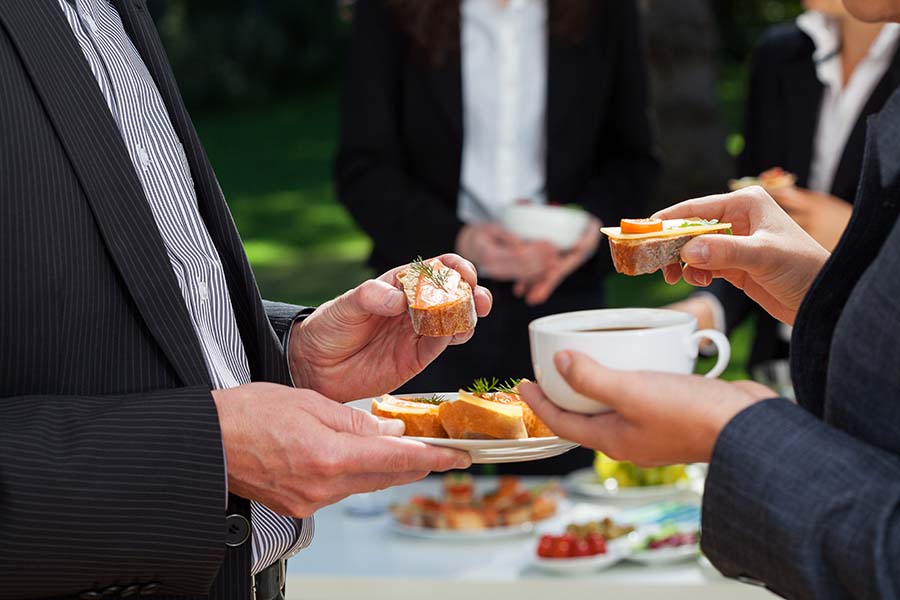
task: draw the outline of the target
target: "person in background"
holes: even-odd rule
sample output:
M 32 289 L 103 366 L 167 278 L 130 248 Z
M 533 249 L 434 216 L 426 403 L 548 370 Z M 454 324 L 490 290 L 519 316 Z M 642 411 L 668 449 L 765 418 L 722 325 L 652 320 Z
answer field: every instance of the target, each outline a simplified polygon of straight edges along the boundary
M 413 392 L 455 390 L 479 377 L 515 378 L 532 377 L 527 326 L 531 320 L 548 314 L 603 306 L 606 262 L 597 256 L 600 223 L 617 224 L 620 218 L 644 214 L 657 172 L 638 10 L 633 0 L 598 3 L 588 0 L 361 0 L 355 6 L 353 37 L 343 93 L 340 140 L 334 168 L 339 198 L 374 242 L 370 262 L 374 268 L 437 251 L 456 251 L 476 264 L 494 298 L 493 312 L 464 352 L 448 352 L 404 388 Z M 526 242 L 500 227 L 497 220 L 505 208 L 519 202 L 578 204 L 593 216 L 574 250 L 565 253 L 547 242 Z M 577 460 L 586 465 L 591 456 L 584 452 Z M 560 459 L 571 463 L 577 454 Z
M 900 24 L 866 23 L 852 16 L 839 0 L 804 0 L 805 11 L 795 22 L 776 26 L 766 34 L 753 56 L 745 130 L 746 146 L 737 163 L 741 176 L 754 176 L 769 168 L 780 167 L 797 175 L 797 186 L 773 191 L 771 196 L 815 239 L 828 250 L 833 250 L 849 221 L 859 181 L 868 117 L 880 110 L 900 81 Z M 724 281 L 715 281 L 706 292 L 697 293 L 685 301 L 669 307 L 695 314 L 701 327 L 730 331 L 753 315 L 757 320 L 748 369 L 758 377 L 766 372 L 759 367 L 787 361 L 791 329 L 770 317 L 741 291 Z M 764 380 L 779 372 L 773 369 Z

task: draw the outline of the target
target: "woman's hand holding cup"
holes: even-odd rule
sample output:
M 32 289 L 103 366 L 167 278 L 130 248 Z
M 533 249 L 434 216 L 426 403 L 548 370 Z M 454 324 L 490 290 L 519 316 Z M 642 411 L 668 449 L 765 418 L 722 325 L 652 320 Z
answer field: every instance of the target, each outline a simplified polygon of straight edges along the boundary
M 811 237 L 760 187 L 751 187 L 734 193 L 689 200 L 656 213 L 654 217 L 664 219 L 688 218 L 695 217 L 731 223 L 735 236 L 716 235 L 698 236 L 683 247 L 681 257 L 685 265 L 674 264 L 664 268 L 666 282 L 673 284 L 683 277 L 689 283 L 696 286 L 708 286 L 714 278 L 723 278 L 742 290 L 778 320 L 792 325 L 798 309 L 816 276 L 829 257 L 829 253 Z

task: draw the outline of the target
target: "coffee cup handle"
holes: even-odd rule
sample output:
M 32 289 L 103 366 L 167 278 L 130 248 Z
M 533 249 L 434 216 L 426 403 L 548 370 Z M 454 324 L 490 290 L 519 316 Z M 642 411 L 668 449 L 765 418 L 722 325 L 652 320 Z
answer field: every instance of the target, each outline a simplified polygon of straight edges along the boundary
M 695 332 L 690 338 L 692 343 L 696 343 L 699 346 L 703 339 L 710 339 L 716 347 L 717 351 L 717 361 L 711 370 L 703 376 L 707 378 L 717 378 L 724 372 L 728 365 L 731 355 L 731 350 L 730 343 L 726 335 L 717 330 L 709 329 L 706 329 Z

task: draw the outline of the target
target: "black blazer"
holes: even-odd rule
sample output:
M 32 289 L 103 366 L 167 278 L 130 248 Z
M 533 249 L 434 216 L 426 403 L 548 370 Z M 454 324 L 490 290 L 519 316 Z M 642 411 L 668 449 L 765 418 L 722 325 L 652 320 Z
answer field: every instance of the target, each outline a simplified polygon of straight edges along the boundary
M 374 243 L 371 263 L 380 271 L 419 255 L 432 256 L 453 250 L 461 223 L 456 214 L 463 144 L 463 112 L 461 58 L 457 51 L 439 69 L 424 65 L 383 0 L 359 0 L 356 6 L 352 41 L 342 98 L 340 141 L 335 167 L 338 196 Z M 634 0 L 607 0 L 595 3 L 588 35 L 582 44 L 568 45 L 551 36 L 548 43 L 547 122 L 547 194 L 551 201 L 580 204 L 607 223 L 617 223 L 621 217 L 646 214 L 648 200 L 658 169 L 649 114 L 649 102 L 637 8 Z
M 761 580 L 778 593 L 790 598 L 897 598 L 900 593 L 900 372 L 900 173 L 900 92 L 890 99 L 881 114 L 870 119 L 859 192 L 850 223 L 836 250 L 811 287 L 796 319 L 792 343 L 792 370 L 799 408 L 779 398 L 760 403 L 740 413 L 724 430 L 717 441 L 705 488 L 702 543 L 704 552 L 717 567 L 730 576 L 744 575 Z
M 824 87 L 817 78 L 813 55 L 815 48 L 811 39 L 794 24 L 777 25 L 766 33 L 753 55 L 744 129 L 746 145 L 737 162 L 738 175 L 755 175 L 771 167 L 780 166 L 797 175 L 799 185 L 804 187 L 808 185 L 815 134 Z M 856 195 L 864 150 L 867 118 L 880 110 L 900 82 L 900 50 L 897 51 L 889 68 L 867 101 L 843 150 L 831 191 L 832 195 L 852 203 Z M 729 331 L 751 315 L 756 315 L 756 333 L 749 362 L 751 366 L 770 359 L 788 357 L 788 344 L 778 336 L 778 323 L 743 293 L 726 282 L 718 280 L 709 288 L 725 306 L 727 327 Z
M 232 496 L 226 508 L 223 450 L 208 372 L 153 216 L 120 134 L 56 0 L 2 0 L 0 8 L 0 356 L 0 598 L 62 597 L 129 586 L 166 596 L 247 599 L 250 594 L 250 542 L 229 549 L 239 531 L 227 532 L 227 515 L 249 515 L 248 501 Z M 263 305 L 224 198 L 184 106 L 144 0 L 113 0 L 131 37 L 155 79 L 186 152 L 196 188 L 200 210 L 223 263 L 236 316 L 254 380 L 290 382 L 282 345 L 268 318 L 282 334 L 299 308 L 281 305 Z

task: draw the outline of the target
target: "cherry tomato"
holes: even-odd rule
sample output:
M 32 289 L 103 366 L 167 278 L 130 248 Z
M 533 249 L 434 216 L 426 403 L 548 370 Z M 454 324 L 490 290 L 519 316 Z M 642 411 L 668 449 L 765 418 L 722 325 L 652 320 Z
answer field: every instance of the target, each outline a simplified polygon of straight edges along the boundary
M 537 556 L 544 558 L 549 558 L 553 556 L 553 550 L 555 542 L 554 536 L 549 535 L 545 535 L 540 538 L 537 550 Z
M 573 547 L 572 556 L 577 557 L 584 557 L 592 555 L 592 549 L 589 543 L 586 539 L 578 539 L 575 543 Z
M 647 218 L 649 219 L 621 219 L 620 224 L 621 233 L 626 234 L 633 234 L 658 232 L 663 230 L 663 222 L 659 219 Z
M 587 541 L 591 549 L 591 554 L 595 555 L 598 554 L 605 554 L 607 549 L 606 546 L 606 540 L 600 533 L 592 533 L 587 536 Z
M 572 556 L 573 547 L 571 542 L 563 536 L 557 539 L 552 550 L 552 558 L 567 558 Z

